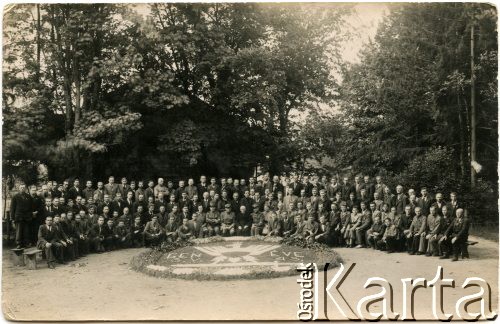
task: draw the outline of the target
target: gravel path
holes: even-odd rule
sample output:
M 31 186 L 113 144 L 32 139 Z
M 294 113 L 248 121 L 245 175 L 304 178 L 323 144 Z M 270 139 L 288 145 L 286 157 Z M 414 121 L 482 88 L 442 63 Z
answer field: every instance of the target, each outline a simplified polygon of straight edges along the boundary
M 40 269 L 33 271 L 13 266 L 9 250 L 4 250 L 3 256 L 2 291 L 2 305 L 4 316 L 12 320 L 191 320 L 295 320 L 300 287 L 296 282 L 297 276 L 263 280 L 215 281 L 195 281 L 155 278 L 129 269 L 129 259 L 144 249 L 130 249 L 101 254 L 94 254 L 53 270 L 42 264 Z M 354 308 L 360 298 L 378 292 L 378 288 L 363 289 L 363 285 L 368 278 L 376 276 L 385 278 L 393 285 L 395 311 L 401 311 L 402 289 L 401 279 L 423 277 L 429 280 L 435 277 L 438 265 L 443 265 L 445 278 L 453 278 L 456 282 L 456 288 L 445 288 L 444 311 L 453 313 L 456 300 L 475 291 L 465 291 L 460 287 L 466 277 L 479 276 L 491 284 L 494 310 L 498 309 L 498 243 L 471 236 L 478 244 L 469 248 L 472 259 L 456 262 L 421 256 L 412 256 L 402 253 L 389 254 L 363 249 L 337 249 L 347 266 L 355 261 L 356 266 L 341 287 L 341 291 Z M 431 289 L 416 291 L 416 316 L 420 319 L 431 319 Z M 328 318 L 333 319 L 342 319 L 331 301 L 328 305 Z M 329 279 L 338 270 L 329 271 Z

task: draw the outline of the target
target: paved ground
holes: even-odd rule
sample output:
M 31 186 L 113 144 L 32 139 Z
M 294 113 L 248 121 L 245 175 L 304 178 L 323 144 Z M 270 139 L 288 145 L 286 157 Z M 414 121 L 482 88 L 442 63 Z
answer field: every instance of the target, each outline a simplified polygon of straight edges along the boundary
M 265 280 L 227 281 L 191 281 L 154 278 L 130 270 L 128 265 L 131 258 L 143 249 L 131 249 L 89 256 L 71 264 L 51 270 L 44 263 L 41 269 L 32 271 L 13 266 L 9 250 L 4 250 L 3 257 L 2 292 L 2 310 L 7 319 L 18 320 L 172 320 L 230 320 L 245 319 L 259 320 L 270 319 L 295 320 L 300 287 L 296 282 L 297 276 Z M 476 276 L 484 279 L 491 284 L 494 309 L 498 309 L 498 243 L 472 237 L 469 239 L 479 241 L 478 245 L 469 248 L 472 259 L 456 262 L 421 256 L 411 256 L 401 253 L 391 254 L 363 249 L 337 249 L 344 259 L 346 266 L 354 262 L 357 264 L 340 289 L 347 300 L 354 306 L 360 298 L 378 292 L 378 288 L 363 289 L 363 285 L 368 278 L 376 276 L 385 278 L 393 285 L 395 311 L 402 311 L 402 289 L 401 278 L 423 277 L 429 280 L 434 278 L 438 265 L 443 266 L 445 277 L 455 279 L 457 288 L 445 288 L 444 308 L 445 312 L 454 312 L 454 304 L 460 297 L 475 292 L 472 288 L 466 292 L 460 287 L 466 277 Z M 431 289 L 416 292 L 416 317 L 422 319 L 431 319 Z M 328 318 L 341 319 L 331 301 L 328 305 Z M 337 270 L 333 270 L 328 273 L 330 279 Z

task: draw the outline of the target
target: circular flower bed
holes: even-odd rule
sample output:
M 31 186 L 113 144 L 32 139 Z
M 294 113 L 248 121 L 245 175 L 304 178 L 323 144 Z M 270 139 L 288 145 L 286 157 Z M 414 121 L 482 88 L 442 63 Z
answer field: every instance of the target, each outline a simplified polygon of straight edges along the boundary
M 297 275 L 296 269 L 299 265 L 314 262 L 321 271 L 326 263 L 330 263 L 332 268 L 338 266 L 341 260 L 338 254 L 330 247 L 320 244 L 307 244 L 301 240 L 284 240 L 278 237 L 213 237 L 202 239 L 194 239 L 189 241 L 164 244 L 163 246 L 143 252 L 133 258 L 131 262 L 132 269 L 154 276 L 161 277 L 203 280 L 249 279 L 271 278 L 284 276 Z

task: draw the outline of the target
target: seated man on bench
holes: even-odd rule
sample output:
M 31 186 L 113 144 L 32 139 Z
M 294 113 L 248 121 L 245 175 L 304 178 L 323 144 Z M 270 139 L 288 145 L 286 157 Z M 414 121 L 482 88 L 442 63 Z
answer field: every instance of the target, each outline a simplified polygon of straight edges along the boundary
M 52 216 L 47 216 L 45 220 L 45 225 L 40 225 L 38 233 L 38 238 L 37 247 L 45 252 L 45 254 L 48 264 L 48 268 L 54 269 L 55 265 L 56 257 L 62 264 L 62 251 L 63 245 L 59 241 L 57 230 L 53 225 L 53 220 Z
M 452 261 L 458 261 L 458 255 L 467 249 L 467 241 L 470 222 L 468 218 L 464 217 L 464 210 L 460 208 L 456 210 L 456 217 L 451 223 L 444 235 L 442 243 L 447 246 L 451 248 L 453 255 Z M 448 256 L 443 256 L 440 258 L 445 258 Z

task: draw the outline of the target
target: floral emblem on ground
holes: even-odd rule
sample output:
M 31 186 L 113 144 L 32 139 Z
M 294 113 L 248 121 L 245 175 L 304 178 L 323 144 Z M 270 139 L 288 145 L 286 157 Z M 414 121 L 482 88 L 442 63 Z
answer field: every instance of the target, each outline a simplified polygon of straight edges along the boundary
M 132 259 L 132 268 L 150 275 L 162 277 L 175 277 L 189 279 L 209 280 L 251 278 L 266 278 L 292 275 L 296 275 L 298 266 L 303 263 L 314 262 L 323 259 L 326 255 L 318 255 L 319 251 L 315 249 L 308 249 L 301 247 L 280 244 L 279 240 L 271 239 L 243 237 L 232 237 L 206 241 L 200 240 L 190 245 L 169 251 L 148 251 Z M 330 256 L 333 263 L 336 259 L 336 254 L 332 251 L 325 253 Z M 147 262 L 139 262 L 146 258 Z

